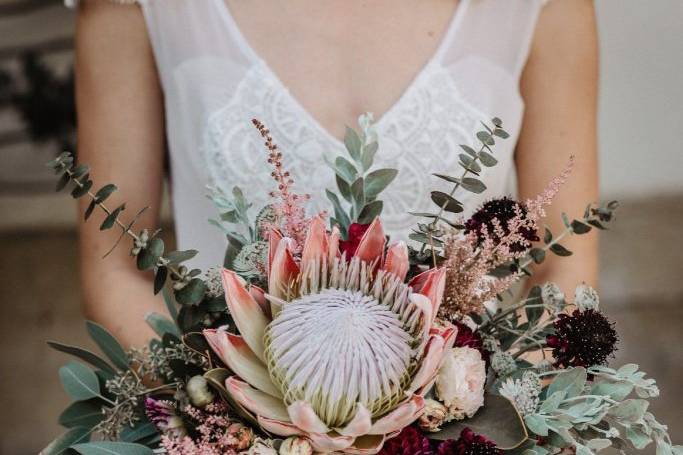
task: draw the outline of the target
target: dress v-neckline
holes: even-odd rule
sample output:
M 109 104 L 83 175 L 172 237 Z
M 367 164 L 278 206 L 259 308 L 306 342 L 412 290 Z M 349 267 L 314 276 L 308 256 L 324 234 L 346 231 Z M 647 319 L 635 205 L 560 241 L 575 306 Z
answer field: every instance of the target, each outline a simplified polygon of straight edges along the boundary
M 321 134 L 338 147 L 344 147 L 343 141 L 331 133 L 314 116 L 290 91 L 278 75 L 251 45 L 235 20 L 225 0 L 214 0 L 216 6 L 237 43 L 254 65 L 258 65 L 272 81 L 286 96 L 295 110 Z M 440 58 L 452 40 L 463 19 L 469 0 L 459 0 L 445 31 L 434 53 L 419 70 L 397 99 L 389 107 L 375 122 L 375 127 L 381 129 L 383 124 L 387 122 L 414 90 L 418 89 L 420 82 L 432 67 L 440 63 Z

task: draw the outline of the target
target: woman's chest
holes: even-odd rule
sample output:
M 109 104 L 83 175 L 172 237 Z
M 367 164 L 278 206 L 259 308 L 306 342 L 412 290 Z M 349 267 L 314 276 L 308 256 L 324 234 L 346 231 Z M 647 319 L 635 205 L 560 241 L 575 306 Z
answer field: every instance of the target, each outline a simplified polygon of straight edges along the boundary
M 245 41 L 301 105 L 325 129 L 338 139 L 343 136 L 344 125 L 352 125 L 360 113 L 371 110 L 378 117 L 389 110 L 404 93 L 437 51 L 457 7 L 457 0 L 434 0 L 423 2 L 399 2 L 384 0 L 369 2 L 352 1 L 346 2 L 295 0 L 287 2 L 271 2 L 260 0 L 247 2 L 228 0 L 226 5 Z

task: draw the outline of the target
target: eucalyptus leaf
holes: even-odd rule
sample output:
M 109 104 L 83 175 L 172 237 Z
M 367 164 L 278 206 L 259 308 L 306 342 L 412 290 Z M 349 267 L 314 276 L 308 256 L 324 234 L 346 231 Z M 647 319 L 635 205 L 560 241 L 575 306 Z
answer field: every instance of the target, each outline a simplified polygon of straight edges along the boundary
M 478 156 L 476 151 L 471 147 L 467 145 L 463 144 L 458 145 L 468 154 L 473 158 L 475 158 Z
M 90 169 L 88 165 L 80 164 L 74 168 L 69 172 L 71 172 L 71 176 L 74 180 L 75 179 L 79 178 L 89 173 Z
M 89 428 L 83 427 L 75 427 L 70 429 L 54 440 L 40 452 L 40 455 L 59 455 L 66 454 L 70 446 L 87 441 L 89 440 L 91 431 Z
M 65 188 L 67 184 L 68 184 L 70 180 L 70 175 L 66 172 L 64 172 L 59 179 L 55 188 L 55 191 L 58 192 Z
M 67 428 L 81 427 L 86 428 L 92 428 L 103 420 L 104 416 L 102 412 L 102 401 L 97 398 L 87 400 L 74 402 L 65 409 L 60 415 L 58 420 L 59 424 Z
M 116 367 L 122 370 L 127 370 L 129 366 L 129 360 L 127 355 L 122 347 L 115 338 L 102 326 L 92 321 L 86 321 L 86 329 L 93 340 L 107 357 L 111 360 Z
M 73 445 L 72 448 L 82 455 L 153 455 L 154 451 L 150 448 L 143 445 L 128 442 L 108 441 L 97 441 L 95 442 L 91 442 Z
M 584 367 L 576 367 L 557 374 L 547 389 L 547 396 L 552 396 L 555 392 L 562 391 L 566 392 L 566 398 L 572 398 L 579 395 L 582 392 L 587 380 L 587 373 Z
M 181 337 L 181 334 L 175 323 L 169 319 L 157 313 L 151 312 L 146 315 L 145 319 L 148 324 L 155 332 L 158 336 L 163 337 L 166 333 L 171 334 L 177 337 Z
M 98 190 L 95 194 L 95 200 L 98 202 L 103 202 L 112 194 L 117 190 L 117 186 L 113 184 L 107 184 Z
M 494 135 L 499 137 L 503 139 L 505 139 L 509 138 L 509 133 L 508 133 L 504 130 L 501 128 L 495 128 L 493 132 Z
M 578 220 L 573 220 L 570 225 L 572 229 L 572 232 L 579 235 L 587 233 L 591 231 L 591 226 L 584 223 Z
M 484 151 L 480 151 L 478 155 L 480 163 L 487 167 L 491 167 L 495 166 L 498 162 L 497 159 L 490 154 Z
M 344 142 L 345 146 L 352 158 L 356 161 L 360 161 L 361 139 L 355 130 L 347 126 L 345 131 Z
M 369 224 L 373 222 L 375 218 L 381 214 L 383 207 L 383 202 L 379 200 L 376 200 L 364 206 L 359 214 L 358 218 L 358 222 L 362 224 Z
M 198 250 L 193 250 L 170 251 L 163 256 L 168 260 L 170 264 L 179 264 L 194 258 L 198 254 Z
M 109 215 L 105 218 L 100 226 L 100 230 L 106 230 L 112 228 L 116 222 L 117 219 L 121 212 L 125 210 L 125 204 L 122 205 L 113 210 Z
M 477 138 L 484 144 L 488 146 L 491 146 L 495 144 L 495 142 L 491 134 L 485 131 L 480 131 L 476 133 Z
M 47 344 L 55 350 L 74 356 L 84 361 L 101 370 L 107 371 L 113 374 L 115 373 L 115 369 L 104 360 L 97 355 L 85 349 L 75 346 L 68 345 L 53 341 L 47 341 Z
M 97 203 L 95 199 L 91 200 L 86 209 L 84 212 L 84 220 L 86 221 L 89 219 L 97 205 Z
M 148 421 L 140 422 L 133 427 L 126 426 L 121 432 L 120 439 L 125 442 L 137 442 L 152 435 L 158 434 L 158 432 L 154 424 Z
M 153 237 L 148 243 L 147 247 L 142 249 L 137 256 L 137 266 L 139 270 L 150 270 L 156 265 L 159 259 L 163 255 L 164 249 L 164 243 L 162 239 L 158 237 Z
M 464 209 L 461 203 L 451 196 L 443 192 L 439 191 L 431 191 L 431 198 L 433 202 L 446 211 L 453 213 L 461 213 Z
M 573 253 L 569 250 L 563 246 L 558 243 L 556 243 L 551 245 L 549 249 L 555 254 L 562 257 L 571 256 Z
M 461 184 L 463 188 L 474 193 L 480 194 L 486 190 L 486 185 L 481 181 L 477 179 L 469 177 L 462 178 Z
M 460 154 L 459 157 L 461 161 L 460 165 L 469 171 L 474 173 L 479 174 L 482 170 L 481 166 L 473 159 L 469 156 L 464 154 Z
M 168 268 L 165 266 L 161 266 L 156 269 L 154 280 L 154 295 L 158 294 L 163 288 L 166 282 L 168 275 Z
M 72 190 L 71 195 L 74 198 L 79 198 L 87 194 L 88 192 L 91 188 L 93 184 L 94 183 L 90 180 L 85 180 L 87 181 L 81 182 L 81 185 L 78 185 Z
M 503 396 L 488 394 L 485 397 L 485 405 L 471 418 L 459 421 L 452 421 L 443 425 L 441 431 L 429 434 L 429 438 L 439 440 L 458 439 L 463 429 L 467 427 L 476 433 L 481 434 L 494 441 L 501 450 L 511 450 L 525 442 L 528 436 L 526 429 L 521 417 L 512 403 Z
M 368 174 L 365 178 L 365 194 L 368 199 L 374 198 L 388 186 L 396 177 L 399 172 L 395 169 L 379 169 Z
M 71 361 L 59 369 L 59 376 L 64 389 L 71 398 L 78 401 L 94 398 L 100 396 L 100 388 L 98 379 L 95 373 L 89 368 L 79 362 Z
M 549 244 L 552 241 L 553 237 L 552 233 L 548 227 L 545 227 L 544 238 L 544 242 L 545 244 Z
M 190 282 L 181 289 L 175 292 L 175 296 L 178 303 L 182 305 L 197 305 L 202 299 L 206 291 L 206 285 L 203 280 L 194 277 Z
M 535 434 L 541 436 L 548 436 L 549 428 L 544 417 L 536 414 L 531 414 L 524 417 L 524 421 L 528 429 Z
M 543 249 L 539 248 L 532 248 L 529 252 L 529 254 L 533 260 L 535 264 L 540 264 L 545 261 L 546 253 Z

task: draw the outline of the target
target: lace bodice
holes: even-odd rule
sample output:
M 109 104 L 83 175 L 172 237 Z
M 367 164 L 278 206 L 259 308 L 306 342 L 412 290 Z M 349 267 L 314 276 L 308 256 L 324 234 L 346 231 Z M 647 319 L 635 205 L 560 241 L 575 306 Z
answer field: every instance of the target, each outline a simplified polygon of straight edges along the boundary
M 285 155 L 285 162 L 301 190 L 313 195 L 312 210 L 328 209 L 323 190 L 335 187 L 333 172 L 325 166 L 324 155 L 332 157 L 343 153 L 343 144 L 331 135 L 297 102 L 266 62 L 257 55 L 241 33 L 223 0 L 139 0 L 144 12 L 164 92 L 171 165 L 173 204 L 179 247 L 200 249 L 195 265 L 205 267 L 221 264 L 226 242 L 221 232 L 204 221 L 218 214 L 206 196 L 208 184 L 228 190 L 240 185 L 256 208 L 265 204 L 273 184 L 264 160 L 262 140 L 249 121 L 256 117 L 266 124 Z M 494 115 L 502 118 L 512 137 L 495 148 L 498 166 L 485 169 L 482 178 L 490 189 L 483 196 L 464 193 L 459 197 L 471 211 L 486 197 L 512 192 L 513 152 L 524 108 L 518 90 L 519 75 L 525 63 L 541 0 L 462 0 L 437 51 L 397 101 L 376 123 L 380 144 L 376 165 L 398 168 L 400 178 L 383 193 L 385 226 L 390 235 L 406 239 L 416 219 L 407 213 L 431 209 L 430 190 L 441 189 L 443 182 L 430 175 L 435 172 L 456 172 L 460 144 L 474 144 L 474 132 Z

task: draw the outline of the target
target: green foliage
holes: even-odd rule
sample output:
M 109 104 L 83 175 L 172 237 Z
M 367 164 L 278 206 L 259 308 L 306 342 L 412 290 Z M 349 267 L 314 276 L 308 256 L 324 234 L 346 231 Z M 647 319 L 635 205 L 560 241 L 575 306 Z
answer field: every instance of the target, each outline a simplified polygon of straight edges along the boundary
M 59 424 L 67 428 L 81 427 L 90 428 L 94 427 L 102 421 L 104 417 L 102 410 L 103 401 L 97 398 L 87 400 L 74 402 L 61 413 L 58 420 Z
M 89 440 L 91 432 L 89 428 L 83 427 L 75 427 L 70 429 L 54 440 L 45 448 L 41 451 L 41 455 L 59 455 L 66 454 L 72 445 L 85 442 Z
M 502 127 L 502 121 L 497 118 L 491 119 L 491 125 L 482 124 L 484 129 L 476 133 L 476 137 L 479 143 L 478 150 L 466 144 L 459 145 L 464 152 L 459 154 L 459 165 L 462 171 L 459 176 L 440 173 L 434 175 L 440 179 L 453 184 L 450 192 L 438 191 L 431 191 L 431 199 L 438 208 L 438 212 L 413 214 L 431 219 L 429 224 L 419 224 L 410 238 L 423 244 L 422 252 L 428 247 L 435 250 L 445 232 L 438 225 L 443 222 L 451 228 L 458 230 L 463 228 L 453 221 L 448 221 L 444 215 L 444 212 L 456 214 L 464 212 L 463 203 L 456 198 L 457 190 L 462 190 L 478 194 L 482 193 L 486 190 L 486 186 L 478 177 L 482 171 L 482 166 L 491 167 L 496 165 L 498 161 L 494 158 L 492 148 L 496 143 L 495 137 L 504 139 L 510 136 Z
M 78 401 L 99 397 L 100 395 L 100 388 L 98 378 L 92 370 L 78 362 L 72 361 L 60 368 L 59 375 L 64 389 L 71 398 Z
M 104 441 L 98 441 L 96 442 L 92 442 L 73 445 L 72 448 L 81 455 L 153 455 L 154 453 L 152 449 L 143 445 L 126 442 Z
M 68 345 L 53 341 L 48 341 L 47 344 L 54 349 L 74 356 L 86 362 L 99 369 L 113 374 L 115 373 L 115 369 L 99 356 L 83 348 Z
M 369 113 L 359 117 L 360 132 L 347 127 L 344 142 L 350 160 L 342 156 L 337 156 L 333 162 L 328 162 L 329 166 L 334 170 L 338 193 L 331 190 L 326 190 L 326 194 L 332 205 L 334 214 L 330 221 L 332 225 L 338 226 L 343 237 L 347 235 L 349 225 L 355 222 L 363 224 L 370 224 L 383 211 L 383 202 L 377 198 L 396 178 L 398 171 L 394 169 L 384 168 L 371 171 L 378 148 L 378 144 L 376 134 L 372 125 L 372 117 Z
M 118 369 L 127 370 L 129 366 L 129 359 L 126 353 L 114 336 L 109 333 L 104 327 L 92 321 L 86 321 L 86 327 L 89 335 L 102 351 Z

